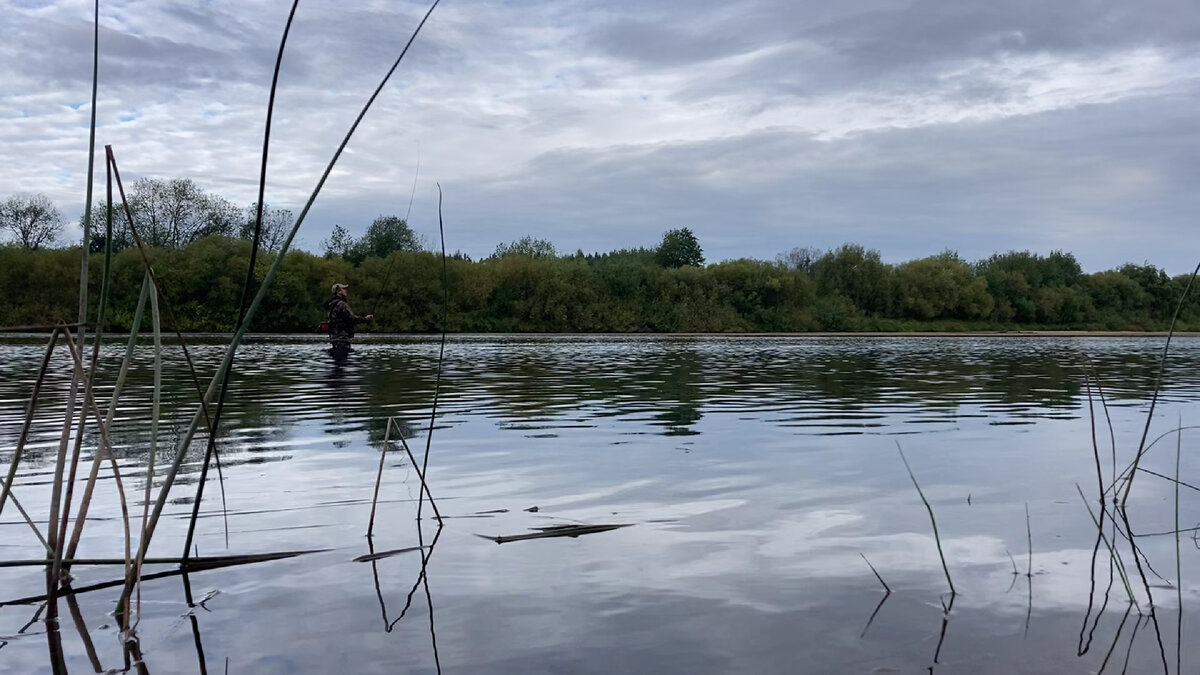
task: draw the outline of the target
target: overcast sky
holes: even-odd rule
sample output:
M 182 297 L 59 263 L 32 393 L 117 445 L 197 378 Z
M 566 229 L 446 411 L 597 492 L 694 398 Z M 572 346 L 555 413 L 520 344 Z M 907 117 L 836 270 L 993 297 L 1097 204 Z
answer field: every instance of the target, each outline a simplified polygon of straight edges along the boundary
M 406 213 L 415 174 L 418 180 L 410 223 L 436 244 L 437 186 L 443 186 L 447 247 L 479 257 L 524 234 L 549 239 L 563 252 L 654 246 L 666 228 L 691 227 L 710 261 L 741 257 L 769 259 L 792 247 L 862 243 L 893 263 L 953 248 L 970 260 L 1008 249 L 1072 250 L 1088 272 L 1146 260 L 1177 274 L 1191 270 L 1200 255 L 1193 243 L 1200 196 L 1200 5 L 1184 0 L 868 0 L 837 3 L 798 1 L 623 0 L 490 2 L 443 0 L 356 135 L 299 233 L 299 247 L 314 251 L 338 222 L 359 233 L 376 215 Z M 291 2 L 242 0 L 102 1 L 98 145 L 113 144 L 125 179 L 187 177 L 239 204 L 254 200 L 271 67 Z M 83 210 L 91 70 L 91 2 L 0 0 L 0 193 L 46 192 L 72 220 Z M 363 102 L 405 43 L 427 6 L 407 2 L 302 0 L 284 59 L 273 134 L 266 201 L 298 212 Z

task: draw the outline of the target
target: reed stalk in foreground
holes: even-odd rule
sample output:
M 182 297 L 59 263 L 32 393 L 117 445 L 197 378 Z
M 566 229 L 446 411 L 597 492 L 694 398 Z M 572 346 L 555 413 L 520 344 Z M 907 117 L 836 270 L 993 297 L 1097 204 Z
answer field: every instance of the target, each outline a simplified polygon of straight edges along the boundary
M 95 331 L 94 331 L 90 366 L 84 386 L 85 390 L 85 400 L 94 391 L 99 365 L 110 286 L 112 255 L 112 170 L 106 172 L 106 199 L 109 206 L 105 213 L 105 242 L 104 261 L 101 274 L 101 285 Z M 65 490 L 60 528 L 57 537 L 60 546 L 66 544 L 70 516 L 79 464 L 81 458 L 89 408 L 85 406 L 80 412 Z M 81 335 L 87 331 L 81 331 Z
M 897 447 L 903 462 L 916 489 L 929 514 L 937 548 L 941 562 L 951 593 L 951 606 L 953 603 L 953 599 L 956 593 L 944 554 L 939 532 L 933 510 L 930 504 L 924 494 L 898 442 Z
M 1165 371 L 1169 348 L 1183 304 L 1189 294 L 1198 274 L 1200 274 L 1200 262 L 1189 276 L 1187 284 L 1178 301 L 1170 323 L 1168 332 L 1159 361 L 1159 367 L 1146 420 L 1132 468 L 1127 479 L 1124 492 L 1121 498 L 1120 505 L 1123 517 L 1128 520 L 1124 513 L 1136 474 L 1138 466 L 1146 451 L 1146 442 L 1161 388 L 1163 377 Z
M 280 70 L 288 36 L 300 0 L 293 0 L 277 53 L 267 108 L 259 180 L 259 186 L 250 256 L 239 302 L 237 317 L 232 328 L 236 331 L 246 319 L 246 311 L 254 281 L 254 275 L 260 245 L 270 138 L 274 106 Z M 215 458 L 218 471 L 218 483 L 221 489 L 223 514 L 227 514 L 224 483 L 221 473 L 220 460 L 216 448 L 219 427 L 232 374 L 232 363 L 222 380 L 220 391 L 217 397 L 215 416 L 211 420 L 209 437 L 193 502 L 193 511 L 183 546 L 183 555 L 185 559 L 190 555 L 197 521 L 207 479 L 210 462 Z M 230 544 L 227 516 L 225 522 L 226 548 Z
M 438 203 L 439 229 L 442 257 L 443 310 L 441 320 L 442 328 L 430 422 L 421 474 L 423 483 L 427 474 L 427 465 L 430 454 L 432 437 L 436 419 L 436 410 L 439 397 L 445 349 L 449 300 L 447 266 L 445 246 L 444 228 L 442 214 L 442 189 L 438 182 L 439 199 Z M 417 521 L 421 519 L 423 500 L 418 498 Z M 435 513 L 440 524 L 441 517 L 434 505 Z
M 151 297 L 151 320 L 154 348 L 154 382 L 153 386 L 149 460 L 148 462 L 140 533 L 140 538 L 145 538 L 158 449 L 158 437 L 160 417 L 162 384 L 162 360 L 161 317 L 159 309 L 158 294 L 154 293 Z M 137 578 L 136 583 L 137 595 L 135 627 L 141 620 L 141 573 L 144 563 L 144 557 L 139 547 L 139 558 L 135 564 Z
M 1028 560 L 1028 564 L 1026 576 L 1031 579 L 1032 577 L 1032 548 L 1031 525 L 1028 503 L 1026 501 L 1025 506 L 1025 510 L 1027 529 L 1027 540 Z
M 60 329 L 55 327 L 50 337 L 35 381 L 30 399 L 26 406 L 26 412 L 6 477 L 0 489 L 0 514 L 1 514 L 15 482 L 16 475 L 30 431 L 42 388 L 50 362 L 60 334 Z
M 89 143 L 81 249 L 78 317 L 76 323 L 87 324 L 89 252 L 94 181 L 95 143 L 97 115 L 98 74 L 99 54 L 99 0 L 93 0 L 93 65 L 89 130 Z M 57 535 L 62 494 L 62 483 L 67 443 L 82 374 L 81 369 L 77 367 L 71 382 L 64 419 L 64 425 L 54 472 L 48 528 L 48 542 L 55 564 L 48 570 L 46 582 L 48 599 L 47 621 L 57 621 L 58 611 L 55 595 L 58 586 L 63 549 Z M 86 328 L 80 328 L 78 349 L 82 351 L 85 345 Z M 58 656 L 61 660 L 61 642 L 58 642 Z M 56 650 L 52 649 L 52 662 Z
M 892 592 L 889 586 L 882 578 L 878 572 L 866 557 L 865 555 L 860 552 L 860 555 L 869 567 L 873 573 L 880 582 L 884 589 L 887 594 L 890 594 Z
M 369 520 L 367 537 L 373 536 L 373 528 L 387 449 L 390 443 L 390 434 L 395 421 L 395 417 L 389 417 L 387 423 L 383 445 L 381 451 Z M 421 498 L 428 497 L 438 522 L 442 523 L 442 518 L 426 481 L 424 472 L 418 464 L 411 450 L 403 436 L 403 432 L 397 424 L 396 430 L 397 435 L 420 481 L 420 487 L 419 494 Z
M 149 275 L 145 275 L 138 302 L 134 314 L 124 356 L 114 385 L 104 422 L 105 428 L 111 428 L 114 420 L 118 403 L 122 394 L 127 374 L 131 366 L 147 299 L 150 289 Z M 79 545 L 103 458 L 102 452 L 93 454 L 90 472 L 80 502 L 79 509 L 65 557 L 74 559 Z
M 1180 428 L 1177 437 L 1177 447 L 1175 467 L 1174 505 L 1175 553 L 1177 569 L 1176 584 L 1178 607 L 1176 668 L 1176 673 L 1182 674 L 1181 664 L 1183 612 L 1182 573 L 1180 543 L 1180 483 L 1179 478 L 1180 472 L 1181 454 L 1182 420 L 1180 415 L 1178 424 Z
M 92 388 L 85 388 L 85 406 L 90 407 L 95 416 L 101 438 L 101 443 L 97 452 L 108 457 L 119 499 L 124 530 L 125 556 L 127 563 L 127 573 L 131 559 L 131 534 L 128 505 L 125 491 L 118 464 L 112 450 L 112 442 L 106 426 L 102 423 L 99 409 L 93 395 Z M 66 343 L 76 363 L 77 368 L 82 366 L 81 356 L 75 349 L 70 340 L 70 330 L 63 330 L 68 339 Z M 63 550 L 58 550 L 56 554 L 56 572 L 60 568 Z M 86 408 L 81 413 L 86 412 Z
M 247 311 L 243 322 L 231 339 L 216 373 L 201 398 L 202 406 L 212 401 L 218 387 L 230 367 L 233 357 L 258 309 L 269 291 L 290 246 L 332 170 L 367 112 L 392 75 L 440 0 L 435 0 L 418 25 L 399 56 L 365 104 L 331 159 L 297 219 L 286 237 Z M 138 555 L 144 556 L 150 544 L 170 492 L 200 423 L 203 408 L 196 412 L 180 440 L 174 460 L 163 478 L 164 483 L 155 502 Z M 130 579 L 127 586 L 134 582 Z

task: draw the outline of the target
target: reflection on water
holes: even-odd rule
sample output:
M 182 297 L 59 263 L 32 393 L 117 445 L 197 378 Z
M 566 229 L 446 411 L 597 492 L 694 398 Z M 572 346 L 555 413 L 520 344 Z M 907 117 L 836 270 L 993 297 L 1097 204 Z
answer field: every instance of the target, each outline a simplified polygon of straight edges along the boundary
M 138 639 L 149 671 L 224 672 L 282 673 L 367 672 L 927 672 L 1082 672 L 1129 663 L 1132 672 L 1160 664 L 1154 632 L 1115 595 L 1101 616 L 1094 611 L 1090 569 L 1098 569 L 1101 593 L 1112 577 L 1074 483 L 1096 490 L 1083 364 L 1089 355 L 1104 385 L 1122 465 L 1132 459 L 1156 373 L 1159 339 L 1066 338 L 758 338 L 597 337 L 459 337 L 447 349 L 428 474 L 446 525 L 416 520 L 419 481 L 404 452 L 388 452 L 375 538 L 364 538 L 385 420 L 396 417 L 409 438 L 427 432 L 438 349 L 435 339 L 365 339 L 344 362 L 334 363 L 317 340 L 262 336 L 239 351 L 219 439 L 229 506 L 230 553 L 330 549 L 314 555 L 188 575 L 183 590 L 170 576 L 146 582 Z M 117 593 L 98 590 L 69 597 L 69 617 L 57 630 L 71 672 L 123 667 L 124 652 L 111 614 Z M 65 356 L 54 363 L 18 482 L 20 498 L 43 523 L 71 365 Z M 144 490 L 152 371 L 147 343 L 128 381 L 112 434 L 128 490 Z M 44 344 L 33 338 L 6 338 L 0 342 L 0 467 L 9 461 Z M 0 672 L 48 672 L 45 629 L 36 605 L 0 606 Z M 1198 419 L 1200 339 L 1177 341 L 1152 435 Z M 199 442 L 192 449 L 150 555 L 179 555 L 203 449 Z M 79 555 L 114 558 L 121 550 L 119 512 L 106 471 Z M 1147 474 L 1130 500 L 1135 531 L 1173 529 L 1173 486 Z M 177 441 L 194 411 L 195 394 L 177 349 L 169 352 L 165 439 Z M 959 591 L 951 608 L 927 516 L 895 452 L 899 439 L 937 514 L 944 551 Z M 38 558 L 38 544 L 13 510 L 0 516 L 0 559 Z M 227 553 L 219 500 L 206 496 L 196 538 L 201 556 Z M 33 568 L 0 569 L 1 601 L 41 593 L 45 583 Z M 1200 551 L 1187 539 L 1183 562 L 1184 604 L 1200 596 Z M 1174 539 L 1146 538 L 1146 556 L 1167 579 L 1174 579 Z M 224 350 L 220 339 L 188 343 L 203 379 L 214 371 Z M 526 537 L 558 525 L 633 524 L 574 538 Z M 100 404 L 108 397 L 123 346 L 118 340 L 105 348 Z M 1032 578 L 1014 574 L 1011 558 L 1026 555 L 1025 502 L 1031 507 Z M 121 576 L 111 570 L 78 568 L 74 585 L 81 588 Z M 1174 458 L 1158 448 L 1144 460 L 1151 471 L 1172 476 Z M 1200 499 L 1187 490 L 1180 508 L 1187 527 L 1200 521 Z M 1164 610 L 1158 617 L 1172 655 L 1175 620 Z M 883 599 L 863 554 L 894 591 Z M 355 558 L 400 548 L 413 551 L 354 563 Z M 1081 621 L 1096 637 L 1082 658 Z M 1200 648 L 1184 645 L 1183 661 L 1200 662 Z M 1155 603 L 1173 608 L 1175 592 L 1162 590 Z

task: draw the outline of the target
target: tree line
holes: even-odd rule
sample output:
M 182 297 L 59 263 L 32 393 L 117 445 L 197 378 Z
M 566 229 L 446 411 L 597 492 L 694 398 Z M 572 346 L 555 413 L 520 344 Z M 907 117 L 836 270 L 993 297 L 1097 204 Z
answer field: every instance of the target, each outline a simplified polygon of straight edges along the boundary
M 1148 264 L 1130 264 L 1088 275 L 1070 252 L 1009 251 L 971 262 L 949 251 L 897 264 L 884 263 L 878 251 L 853 243 L 830 250 L 797 247 L 771 260 L 740 259 L 706 264 L 699 241 L 687 227 L 665 232 L 658 246 L 597 253 L 560 253 L 549 241 L 527 237 L 499 245 L 493 254 L 479 261 L 458 253 L 446 258 L 450 332 L 751 332 L 1054 329 L 1165 330 L 1188 281 Z M 337 227 L 318 253 L 289 251 L 252 330 L 309 333 L 322 321 L 332 282 L 349 283 L 354 311 L 378 317 L 369 329 L 387 332 L 435 332 L 441 329 L 442 297 L 442 255 L 429 251 L 401 217 L 381 216 L 358 238 Z M 173 216 L 160 220 L 162 237 L 147 247 L 164 291 L 185 331 L 226 331 L 232 327 L 251 246 L 239 230 L 210 233 L 174 225 Z M 0 326 L 44 325 L 72 317 L 77 296 L 79 249 L 0 245 Z M 142 262 L 136 248 L 124 247 L 112 257 L 108 329 L 128 330 L 141 286 Z M 1200 303 L 1189 297 L 1182 306 L 1179 329 L 1200 329 Z M 99 293 L 103 256 L 91 257 L 92 293 Z M 275 255 L 269 246 L 258 262 L 260 280 Z

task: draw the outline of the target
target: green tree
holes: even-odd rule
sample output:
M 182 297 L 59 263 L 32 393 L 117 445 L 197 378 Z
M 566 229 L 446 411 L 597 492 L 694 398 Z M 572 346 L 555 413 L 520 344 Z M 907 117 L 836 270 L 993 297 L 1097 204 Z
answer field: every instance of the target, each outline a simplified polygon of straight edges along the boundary
M 698 267 L 703 265 L 705 261 L 701 247 L 696 237 L 688 227 L 666 230 L 656 251 L 657 258 L 660 265 L 671 268 L 676 268 L 688 265 Z
M 858 244 L 846 244 L 821 256 L 814 264 L 814 277 L 817 283 L 819 296 L 827 297 L 842 296 L 864 311 L 878 315 L 887 311 L 890 292 L 888 287 L 889 275 L 888 268 L 881 260 L 879 252 L 873 249 L 869 250 Z M 832 306 L 842 313 L 841 302 Z
M 518 255 L 533 258 L 552 258 L 557 256 L 557 251 L 550 241 L 542 239 L 536 239 L 526 235 L 520 239 L 506 244 L 498 245 L 491 257 L 496 259 Z
M 365 233 L 352 250 L 351 261 L 357 263 L 370 256 L 385 258 L 396 252 L 413 252 L 423 250 L 419 239 L 404 219 L 396 216 L 382 215 L 374 220 Z
M 894 310 L 901 317 L 923 320 L 940 319 L 981 319 L 991 315 L 994 301 L 987 291 L 987 280 L 981 277 L 976 277 L 970 265 L 960 259 L 956 253 L 948 251 L 935 256 L 905 262 L 895 268 L 893 286 L 895 294 Z
M 330 237 L 321 242 L 321 246 L 324 250 L 324 258 L 338 258 L 347 259 L 356 242 L 345 227 L 341 225 L 335 225 L 331 232 Z

